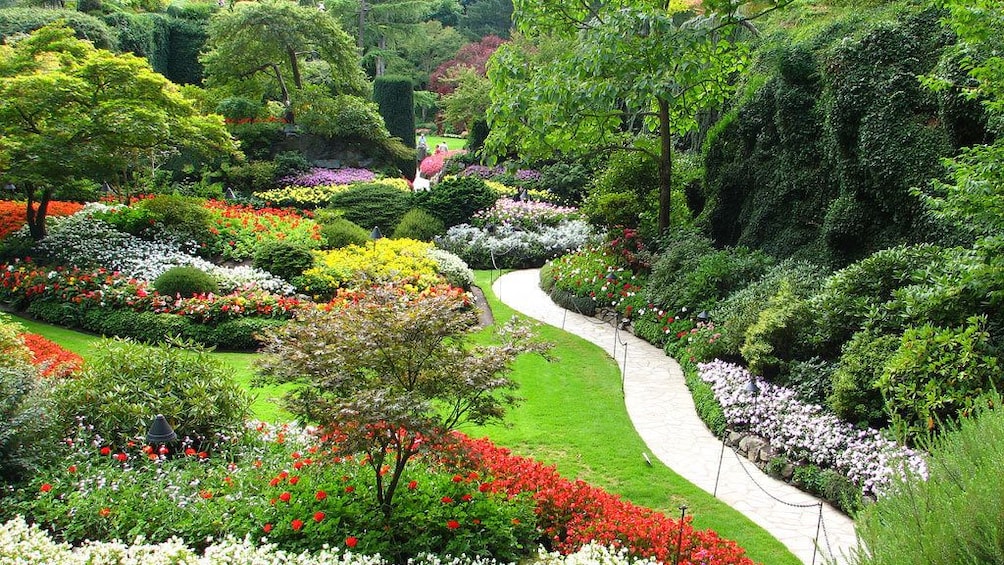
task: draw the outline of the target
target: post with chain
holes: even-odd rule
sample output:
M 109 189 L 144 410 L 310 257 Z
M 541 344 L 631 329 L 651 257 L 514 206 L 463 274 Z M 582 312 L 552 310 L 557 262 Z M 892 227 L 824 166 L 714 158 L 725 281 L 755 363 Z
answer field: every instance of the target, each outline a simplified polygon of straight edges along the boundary
M 682 505 L 678 508 L 681 510 L 681 515 L 679 525 L 679 530 L 677 544 L 677 548 L 676 553 L 674 559 L 674 565 L 678 565 L 681 556 L 682 550 L 682 542 L 684 526 L 684 520 L 687 508 L 687 505 Z

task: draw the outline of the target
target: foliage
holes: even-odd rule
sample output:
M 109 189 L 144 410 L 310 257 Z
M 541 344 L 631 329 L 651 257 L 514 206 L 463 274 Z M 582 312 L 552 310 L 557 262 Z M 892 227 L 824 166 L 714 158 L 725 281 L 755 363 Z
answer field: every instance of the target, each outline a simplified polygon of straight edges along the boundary
M 903 244 L 936 241 L 949 236 L 943 226 L 926 217 L 911 190 L 945 174 L 938 160 L 953 153 L 964 140 L 952 140 L 951 131 L 981 129 L 978 107 L 971 104 L 949 112 L 954 95 L 933 93 L 923 88 L 916 76 L 932 72 L 952 40 L 939 23 L 939 11 L 924 8 L 924 3 L 889 3 L 889 9 L 851 10 L 821 26 L 780 26 L 762 45 L 745 94 L 709 135 L 705 144 L 706 204 L 701 221 L 718 245 L 747 245 L 781 257 L 795 257 L 834 267 L 844 266 L 877 250 Z
M 744 342 L 739 350 L 748 363 L 750 371 L 775 382 L 779 374 L 786 373 L 788 369 L 786 361 L 797 357 L 798 348 L 805 348 L 804 344 L 799 343 L 797 337 L 798 329 L 808 323 L 816 313 L 811 310 L 809 302 L 795 293 L 791 283 L 783 281 L 775 293 L 768 300 L 754 322 L 746 329 Z
M 493 207 L 476 212 L 471 220 L 472 225 L 482 228 L 495 228 L 507 226 L 529 231 L 545 226 L 556 226 L 565 221 L 579 218 L 578 210 L 573 208 L 556 206 L 548 203 L 528 201 L 522 201 L 500 198 L 495 203 Z
M 445 234 L 445 227 L 442 221 L 421 208 L 413 208 L 406 213 L 395 228 L 392 237 L 396 239 L 403 238 L 415 239 L 422 241 L 431 241 L 436 237 Z
M 329 221 L 325 221 L 322 225 L 321 232 L 325 242 L 324 249 L 338 249 L 350 245 L 364 246 L 370 239 L 370 232 L 358 225 L 345 218 L 339 217 Z
M 931 466 L 929 476 L 912 476 L 896 482 L 876 503 L 866 507 L 855 521 L 861 544 L 853 556 L 852 562 L 859 565 L 917 564 L 927 562 L 962 563 L 994 562 L 998 559 L 1002 536 L 1001 522 L 995 510 L 1001 506 L 1001 491 L 996 487 L 995 473 L 1004 460 L 1004 414 L 999 410 L 982 410 L 949 429 L 931 444 L 931 458 L 939 464 Z
M 171 233 L 176 235 L 179 239 L 195 241 L 202 243 L 206 241 L 211 223 L 211 216 L 204 199 L 174 195 L 157 195 L 151 198 L 141 200 L 134 205 L 141 210 L 148 212 L 154 221 L 158 222 Z
M 711 384 L 729 426 L 744 428 L 762 437 L 793 461 L 803 461 L 838 471 L 856 484 L 865 495 L 882 494 L 894 485 L 896 477 L 906 474 L 927 475 L 927 461 L 920 453 L 885 438 L 876 429 L 861 429 L 841 420 L 818 405 L 805 403 L 799 400 L 793 391 L 756 379 L 742 367 L 721 361 L 698 365 L 700 378 Z M 747 388 L 750 382 L 757 384 L 758 392 L 753 394 Z
M 448 251 L 436 248 L 429 250 L 428 254 L 436 263 L 436 269 L 445 279 L 449 285 L 469 291 L 474 284 L 474 273 L 461 258 Z
M 887 362 L 876 385 L 885 400 L 885 408 L 891 419 L 891 427 L 900 438 L 913 443 L 958 418 L 971 416 L 978 407 L 987 401 L 987 395 L 996 391 L 999 383 L 998 359 L 990 345 L 985 318 L 974 317 L 968 319 L 965 325 L 957 328 L 940 328 L 930 324 L 905 329 L 899 348 Z
M 880 335 L 867 331 L 859 331 L 843 347 L 836 369 L 833 373 L 832 395 L 827 403 L 838 416 L 857 425 L 878 427 L 886 425 L 888 420 L 880 390 L 877 385 L 886 365 L 898 347 L 900 340 L 898 336 L 890 335 Z
M 478 155 L 489 132 L 487 123 L 485 122 L 487 109 L 490 103 L 490 94 L 491 83 L 487 77 L 468 67 L 458 67 L 450 72 L 449 78 L 443 78 L 444 82 L 449 81 L 453 87 L 451 92 L 443 97 L 442 102 L 444 119 L 462 132 L 468 132 L 466 149 Z
M 441 220 L 447 228 L 469 222 L 476 212 L 490 207 L 498 200 L 498 195 L 482 179 L 470 177 L 444 179 L 428 191 L 416 193 L 416 204 Z
M 261 366 L 266 376 L 302 383 L 290 398 L 290 410 L 301 417 L 319 423 L 332 433 L 343 434 L 345 453 L 365 453 L 364 465 L 373 472 L 373 492 L 392 540 L 403 534 L 397 530 L 393 515 L 396 498 L 408 461 L 464 422 L 481 423 L 500 420 L 516 399 L 512 393 L 517 385 L 506 377 L 518 354 L 545 351 L 545 346 L 531 342 L 528 330 L 510 325 L 500 333 L 500 345 L 472 346 L 468 332 L 477 316 L 464 306 L 466 298 L 454 295 L 405 296 L 385 288 L 356 303 L 348 303 L 340 312 L 312 312 L 280 329 L 267 333 Z
M 295 209 L 273 208 L 269 207 L 257 208 L 251 206 L 237 205 L 217 200 L 211 200 L 205 203 L 205 208 L 209 211 L 211 223 L 207 234 L 202 235 L 209 238 L 199 250 L 201 255 L 239 261 L 251 259 L 259 246 L 274 241 L 279 241 L 301 245 L 311 249 L 319 247 L 321 243 L 320 226 L 309 217 L 309 212 L 305 213 Z
M 55 343 L 38 334 L 24 332 L 21 336 L 25 346 L 31 351 L 32 357 L 31 363 L 39 369 L 41 376 L 46 377 L 59 378 L 72 376 L 80 369 L 84 360 L 78 355 L 61 347 Z
M 55 392 L 56 405 L 63 425 L 69 427 L 79 416 L 111 445 L 123 449 L 138 436 L 144 436 L 154 416 L 162 413 L 181 438 L 188 436 L 207 451 L 241 428 L 248 414 L 251 398 L 234 382 L 231 370 L 209 355 L 207 351 L 190 344 L 162 343 L 154 347 L 123 341 L 106 340 L 97 347 L 79 377 L 66 382 Z
M 264 245 L 256 251 L 253 262 L 254 266 L 274 274 L 288 281 L 301 274 L 312 266 L 313 258 L 309 248 L 299 244 L 285 241 L 274 241 Z
M 227 186 L 236 192 L 246 194 L 271 189 L 278 172 L 278 166 L 272 161 L 252 160 L 241 164 L 232 164 L 223 168 L 224 181 Z
M 313 88 L 298 100 L 297 122 L 309 132 L 329 137 L 376 143 L 385 142 L 390 135 L 379 112 L 377 105 L 356 96 L 343 94 L 331 97 Z
M 442 63 L 429 76 L 429 90 L 442 95 L 447 95 L 452 93 L 457 86 L 452 81 L 460 70 L 465 68 L 473 71 L 478 75 L 484 77 L 486 73 L 486 66 L 489 59 L 503 42 L 500 37 L 491 35 L 480 37 L 480 40 L 461 47 L 453 58 Z
M 819 496 L 831 502 L 846 513 L 854 515 L 863 507 L 863 498 L 860 489 L 840 473 L 831 469 L 825 469 L 813 464 L 795 466 L 791 482 L 805 491 Z
M 217 156 L 236 151 L 219 116 L 201 116 L 173 84 L 151 70 L 147 62 L 132 55 L 116 55 L 74 38 L 68 28 L 46 27 L 0 52 L 4 70 L 0 79 L 0 160 L 9 162 L 7 174 L 21 186 L 30 207 L 39 189 L 39 213 L 27 216 L 33 237 L 40 240 L 45 234 L 45 205 L 51 197 L 54 187 L 73 178 L 90 178 L 120 186 L 133 175 L 139 166 L 148 162 L 152 151 L 187 148 L 198 154 Z
M 73 32 L 78 39 L 90 41 L 97 49 L 115 50 L 117 46 L 117 41 L 111 29 L 101 19 L 75 10 L 44 8 L 12 7 L 5 7 L 0 13 L 0 36 L 9 37 L 15 37 L 22 34 L 29 34 L 45 26 L 62 20 Z
M 412 207 L 412 196 L 387 184 L 375 183 L 355 183 L 344 191 L 334 194 L 329 201 L 329 207 L 341 211 L 345 218 L 363 227 L 373 226 L 379 228 L 382 234 L 392 234 L 400 220 Z
M 414 86 L 410 78 L 398 76 L 383 75 L 375 78 L 373 88 L 373 99 L 377 104 L 381 115 L 391 136 L 400 138 L 407 147 L 414 147 L 415 141 L 415 121 L 413 96 Z
M 197 295 L 203 295 L 218 292 L 218 284 L 210 274 L 190 266 L 177 266 L 169 269 L 155 279 L 152 284 L 155 290 L 163 296 L 179 296 L 183 298 L 190 298 Z

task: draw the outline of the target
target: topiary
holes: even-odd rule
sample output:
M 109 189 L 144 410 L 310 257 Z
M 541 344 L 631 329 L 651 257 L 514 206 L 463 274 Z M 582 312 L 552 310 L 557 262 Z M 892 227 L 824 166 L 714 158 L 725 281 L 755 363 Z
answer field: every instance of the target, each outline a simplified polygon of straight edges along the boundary
M 382 75 L 375 78 L 373 85 L 373 98 L 377 105 L 390 135 L 401 139 L 407 147 L 415 148 L 415 115 L 413 95 L 414 91 L 414 85 L 412 80 L 405 76 Z
M 326 243 L 323 249 L 337 249 L 352 244 L 359 245 L 363 245 L 369 241 L 370 237 L 370 232 L 351 221 L 344 218 L 337 218 L 323 224 L 321 228 L 321 234 Z
M 205 200 L 201 198 L 175 195 L 158 195 L 152 198 L 139 201 L 134 206 L 141 208 L 151 213 L 156 220 L 172 233 L 183 239 L 204 243 L 210 228 L 211 215 L 205 207 Z
M 271 241 L 258 248 L 255 253 L 253 260 L 254 266 L 272 273 L 288 281 L 301 274 L 313 265 L 313 256 L 308 248 L 300 244 L 283 241 Z
M 438 183 L 428 191 L 417 193 L 416 200 L 418 205 L 442 221 L 447 228 L 469 222 L 472 216 L 478 211 L 491 207 L 499 197 L 495 190 L 488 186 L 482 179 L 474 177 L 461 177 L 448 179 Z
M 67 382 L 56 391 L 56 406 L 62 422 L 69 424 L 81 416 L 108 442 L 120 446 L 145 434 L 153 418 L 162 413 L 181 439 L 187 435 L 207 449 L 215 438 L 235 434 L 243 428 L 252 400 L 234 380 L 233 370 L 211 356 L 207 350 L 190 343 L 161 343 L 153 347 L 122 340 L 104 340 L 98 344 L 79 377 Z
M 403 238 L 414 239 L 422 241 L 432 241 L 434 237 L 441 235 L 445 233 L 445 227 L 443 222 L 423 209 L 417 208 L 410 210 L 402 217 L 400 222 L 394 231 L 393 238 L 398 239 Z
M 214 293 L 218 291 L 218 283 L 210 274 L 192 266 L 176 266 L 169 269 L 156 278 L 153 283 L 154 288 L 159 293 L 166 296 L 174 296 L 189 297 L 199 294 Z

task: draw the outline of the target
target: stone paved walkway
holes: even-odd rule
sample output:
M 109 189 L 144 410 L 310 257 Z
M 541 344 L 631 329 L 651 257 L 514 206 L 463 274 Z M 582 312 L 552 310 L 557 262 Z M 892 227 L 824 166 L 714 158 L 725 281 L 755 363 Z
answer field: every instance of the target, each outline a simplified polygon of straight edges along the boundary
M 749 461 L 726 448 L 722 459 L 722 444 L 706 427 L 697 415 L 680 366 L 660 349 L 626 332 L 616 332 L 611 325 L 565 310 L 553 303 L 539 287 L 539 270 L 509 272 L 494 282 L 493 290 L 503 303 L 530 317 L 582 337 L 606 350 L 615 360 L 623 373 L 626 408 L 635 427 L 653 454 L 675 472 L 709 493 L 714 492 L 720 459 L 722 463 L 717 480 L 717 496 L 777 538 L 806 564 L 846 563 L 845 554 L 856 542 L 853 523 L 849 518 L 826 503 L 822 503 L 822 520 L 820 529 L 820 501 L 785 483 L 767 476 Z

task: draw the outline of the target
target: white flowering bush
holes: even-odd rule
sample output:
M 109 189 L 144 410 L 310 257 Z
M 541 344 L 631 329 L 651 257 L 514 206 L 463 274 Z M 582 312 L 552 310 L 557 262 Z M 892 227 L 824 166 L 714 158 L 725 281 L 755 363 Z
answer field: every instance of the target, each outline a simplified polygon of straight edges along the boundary
M 469 290 L 474 283 L 474 274 L 467 264 L 458 256 L 448 251 L 436 248 L 432 248 L 426 254 L 436 262 L 436 270 L 445 277 L 449 284 Z
M 92 203 L 76 214 L 52 221 L 46 238 L 37 244 L 36 250 L 60 263 L 68 265 L 102 267 L 141 280 L 152 281 L 172 267 L 183 265 L 192 266 L 209 273 L 216 279 L 223 294 L 240 289 L 254 288 L 281 294 L 292 294 L 293 287 L 281 279 L 265 271 L 247 266 L 228 267 L 214 264 L 196 256 L 191 252 L 194 244 L 165 237 L 159 241 L 148 241 L 120 231 L 105 223 L 91 218 L 92 212 L 109 209 L 106 205 Z
M 228 565 L 239 563 L 262 565 L 384 565 L 391 563 L 379 555 L 363 555 L 331 548 L 313 552 L 286 552 L 269 543 L 247 537 L 240 539 L 229 537 L 208 545 L 201 554 L 186 545 L 176 537 L 162 543 L 150 544 L 139 537 L 130 544 L 119 541 L 105 542 L 89 542 L 77 547 L 53 540 L 51 536 L 36 525 L 29 525 L 20 515 L 0 526 L 0 565 L 16 565 L 38 563 L 53 565 L 84 565 L 98 563 L 115 563 L 121 565 Z M 656 563 L 654 559 L 644 560 L 629 558 L 626 549 L 615 550 L 591 542 L 575 553 L 565 556 L 540 550 L 536 561 L 543 565 L 625 565 L 645 563 Z M 494 559 L 481 557 L 442 557 L 430 555 L 408 560 L 411 565 L 502 565 Z
M 466 224 L 451 227 L 444 236 L 435 239 L 437 246 L 458 256 L 474 268 L 517 268 L 541 265 L 547 260 L 579 249 L 595 240 L 597 236 L 590 226 L 583 220 L 565 220 L 554 226 L 540 225 L 535 231 L 527 230 L 508 224 L 491 229 L 484 229 Z
M 711 385 L 716 399 L 721 404 L 728 425 L 745 428 L 766 439 L 792 459 L 835 469 L 860 486 L 864 494 L 879 495 L 891 484 L 893 478 L 908 473 L 914 476 L 927 477 L 927 462 L 922 454 L 884 437 L 875 429 L 861 430 L 825 411 L 821 406 L 800 401 L 794 391 L 760 380 L 755 380 L 759 392 L 755 395 L 746 388 L 754 378 L 744 367 L 718 360 L 697 365 L 700 378 Z

